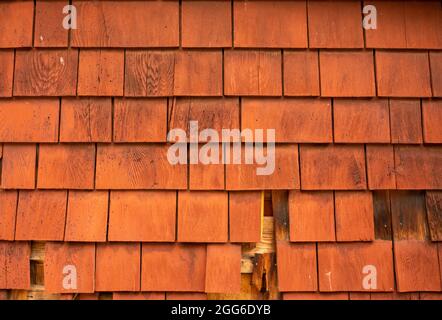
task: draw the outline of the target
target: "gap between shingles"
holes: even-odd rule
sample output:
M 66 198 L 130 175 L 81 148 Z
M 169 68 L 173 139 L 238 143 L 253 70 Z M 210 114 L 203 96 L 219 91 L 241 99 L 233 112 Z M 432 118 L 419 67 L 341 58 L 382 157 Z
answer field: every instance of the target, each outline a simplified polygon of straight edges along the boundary
M 108 190 L 108 199 L 107 216 L 106 233 L 106 242 L 110 241 L 109 240 L 109 228 L 110 216 L 111 198 L 111 190 Z
M 66 200 L 64 216 L 65 216 L 64 222 L 63 237 L 63 242 L 65 239 L 66 231 L 68 211 L 69 194 L 71 192 L 68 190 L 66 190 Z
M 35 42 L 35 31 L 36 15 L 36 9 L 37 11 L 36 4 L 36 0 L 34 0 L 33 3 L 34 3 L 33 12 L 33 16 L 32 33 L 32 48 L 34 48 Z

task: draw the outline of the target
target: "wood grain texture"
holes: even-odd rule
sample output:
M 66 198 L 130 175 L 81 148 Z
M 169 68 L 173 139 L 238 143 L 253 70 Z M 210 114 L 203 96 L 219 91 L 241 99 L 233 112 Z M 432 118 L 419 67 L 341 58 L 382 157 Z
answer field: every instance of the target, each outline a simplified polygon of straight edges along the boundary
M 426 208 L 428 220 L 428 224 L 431 238 L 432 241 L 442 241 L 442 192 L 438 191 L 426 191 Z
M 114 126 L 113 135 L 114 133 L 113 141 L 118 142 L 165 142 L 167 133 L 167 99 L 116 99 L 114 103 L 114 107 L 113 122 Z
M 0 97 L 8 97 L 12 96 L 13 79 L 15 54 L 13 50 L 2 50 L 0 53 Z
M 283 48 L 303 48 L 307 47 L 307 23 L 306 4 L 303 2 L 273 2 L 269 1 L 261 2 L 241 2 L 233 2 L 233 8 L 234 18 L 233 22 L 234 28 L 234 47 L 240 47 Z
M 35 8 L 34 42 L 36 47 L 68 47 L 68 35 L 69 31 L 63 27 L 62 22 L 65 16 L 63 12 L 64 6 L 68 5 L 70 1 L 63 0 L 59 1 L 37 1 Z
M 328 145 L 324 146 L 308 145 L 300 145 L 301 190 L 328 190 L 332 189 L 341 190 L 354 190 L 366 188 L 365 157 L 363 145 Z
M 390 195 L 389 191 L 374 191 L 373 194 L 374 223 L 375 239 L 384 240 L 392 240 L 392 219 L 390 203 Z
M 409 146 L 396 145 L 394 150 L 395 156 L 395 166 L 397 186 L 398 189 L 442 189 L 442 166 L 439 165 L 442 163 L 442 146 Z
M 290 189 L 299 189 L 299 181 L 298 144 L 280 144 L 275 146 L 274 157 L 274 171 L 266 175 L 257 175 L 257 169 L 267 167 L 267 169 L 271 169 L 270 159 L 268 159 L 267 164 L 257 164 L 256 159 L 250 164 L 245 163 L 245 155 L 256 150 L 250 145 L 243 145 L 241 149 L 241 164 L 233 164 L 233 156 L 236 150 L 230 151 L 230 155 L 226 155 L 226 159 L 230 157 L 229 164 L 226 164 L 226 190 L 261 190 L 270 189 L 275 190 Z M 267 147 L 262 147 L 264 154 L 267 152 Z
M 411 144 L 413 143 L 418 144 L 422 143 L 422 121 L 420 101 L 418 100 L 411 100 L 391 99 L 390 104 L 391 137 L 391 143 L 406 143 Z
M 176 213 L 176 192 L 152 191 L 112 191 L 110 195 L 109 224 L 108 237 L 108 241 L 131 241 L 148 242 L 167 241 L 171 242 L 175 241 Z
M 21 50 L 16 52 L 15 70 L 14 77 L 14 95 L 21 96 L 72 96 L 76 95 L 78 55 L 78 50 L 70 49 L 59 49 L 55 50 Z
M 2 242 L 0 244 L 0 264 L 2 267 L 0 270 L 0 287 L 7 289 L 28 290 L 31 288 L 30 278 L 31 280 L 30 271 L 30 264 L 29 259 L 31 250 L 29 242 Z
M 91 144 L 71 144 L 61 145 L 41 144 L 39 150 L 38 174 L 37 185 L 38 189 L 94 189 L 95 155 L 96 154 L 95 145 Z
M 380 240 L 369 243 L 331 243 L 327 244 L 323 243 L 318 244 L 318 258 L 319 264 L 318 268 L 319 286 L 319 291 L 324 292 L 357 291 L 394 291 L 394 285 L 393 256 L 391 241 L 382 241 Z M 376 268 L 377 282 L 376 289 L 365 289 L 363 286 L 363 279 L 368 275 L 362 271 L 365 265 L 371 265 Z
M 241 245 L 233 244 L 208 244 L 207 247 L 206 273 L 205 284 L 205 292 L 210 293 L 239 293 L 241 288 L 241 274 L 240 270 L 241 262 Z
M 65 241 L 88 242 L 101 242 L 106 241 L 108 218 L 108 200 L 109 195 L 107 191 L 77 191 L 69 190 L 65 232 Z
M 140 291 L 140 270 L 141 259 L 140 257 L 141 251 L 139 243 L 100 243 L 96 245 L 96 258 L 95 281 L 95 291 L 119 292 L 120 291 Z
M 179 43 L 179 5 L 176 1 L 154 2 L 149 2 L 127 1 L 120 3 L 112 1 L 93 2 L 77 1 L 73 1 L 73 5 L 77 6 L 78 16 L 78 20 L 77 24 L 82 27 L 72 30 L 72 46 L 77 47 L 176 47 Z
M 83 98 L 79 99 L 73 98 L 63 98 L 61 105 L 60 130 L 60 142 L 110 142 L 112 139 L 112 102 L 110 98 Z
M 333 192 L 310 192 L 290 191 L 289 196 L 290 233 L 290 241 L 299 242 L 307 242 L 312 241 L 316 242 L 323 241 L 335 241 L 335 226 L 334 199 Z
M 142 271 L 141 290 L 146 291 L 158 291 L 181 292 L 185 291 L 196 292 L 204 292 L 205 288 L 206 264 L 206 246 L 202 244 L 160 244 L 144 243 L 142 246 Z
M 66 211 L 67 191 L 57 191 L 50 190 L 46 191 L 21 191 L 19 194 L 15 240 L 32 240 L 63 241 Z
M 123 96 L 124 74 L 124 57 L 125 55 L 123 50 L 81 50 L 79 54 L 78 88 L 78 96 Z
M 319 60 L 318 51 L 292 51 L 284 50 L 283 55 L 284 95 L 289 96 L 316 96 L 320 95 L 319 78 Z
M 28 99 L 26 100 L 0 100 L 0 141 L 5 142 L 56 142 L 58 138 L 59 112 L 59 103 L 58 99 Z
M 374 240 L 374 219 L 373 200 L 371 192 L 349 191 L 337 191 L 335 194 L 335 206 L 336 228 L 336 235 L 337 241 L 370 241 Z
M 1 183 L 2 188 L 11 189 L 34 189 L 35 187 L 36 152 L 36 144 L 6 144 L 3 148 Z
M 442 70 L 442 53 L 440 52 L 430 52 L 429 54 L 430 60 L 431 74 L 432 84 L 433 96 L 440 97 L 442 97 L 442 73 L 439 71 Z
M 429 234 L 427 222 L 427 216 L 425 206 L 425 195 L 423 192 L 405 191 L 396 191 L 390 193 L 391 204 L 392 222 L 394 240 L 425 240 L 429 238 Z
M 348 51 L 344 52 L 336 51 L 322 51 L 319 55 L 321 75 L 321 96 L 332 97 L 370 97 L 375 95 L 375 87 L 374 70 L 373 53 L 369 51 L 362 52 L 356 51 Z
M 2 190 L 0 193 L 0 240 L 6 240 L 10 241 L 14 240 L 15 232 L 16 215 L 17 205 L 17 198 L 18 196 L 17 191 L 8 191 Z
M 254 130 L 261 129 L 265 130 L 262 138 L 254 134 L 254 141 L 267 141 L 266 131 L 270 129 L 275 129 L 275 142 L 280 143 L 306 142 L 311 143 L 323 143 L 332 142 L 333 138 L 332 127 L 332 118 L 331 103 L 329 99 L 289 99 L 270 98 L 266 99 L 260 98 L 243 98 L 241 105 L 241 130 L 249 129 Z
M 230 242 L 258 242 L 261 240 L 262 226 L 261 227 L 262 219 L 262 212 L 263 200 L 261 192 L 229 192 L 229 238 Z
M 333 105 L 334 142 L 339 143 L 390 143 L 390 122 L 388 101 L 386 99 L 372 100 L 345 100 L 335 99 Z
M 52 293 L 68 293 L 72 292 L 79 293 L 94 293 L 95 271 L 95 243 L 54 243 L 46 243 L 45 250 L 44 273 L 45 283 L 45 291 Z M 63 269 L 68 265 L 76 267 L 76 288 L 65 288 L 63 279 L 67 276 Z
M 368 187 L 370 190 L 385 189 L 396 189 L 396 178 L 394 158 L 394 149 L 392 145 L 388 145 L 368 144 L 366 147 L 367 175 L 368 181 Z
M 178 191 L 178 230 L 177 241 L 182 242 L 226 242 L 228 239 L 228 196 L 227 192 L 217 191 Z
M 425 241 L 411 241 L 404 240 L 400 241 L 395 241 L 394 245 L 395 255 L 395 264 L 398 292 L 434 291 L 441 291 L 442 288 L 438 257 L 437 244 Z
M 32 45 L 33 15 L 34 15 L 34 3 L 31 1 L 22 1 L 18 2 L 5 2 L 0 5 L 0 34 L 2 34 L 0 42 L 0 48 L 29 47 L 33 46 Z
M 442 123 L 442 100 L 433 100 L 431 101 L 423 101 L 422 104 L 423 127 L 424 143 L 442 143 L 442 127 L 438 124 Z M 442 62 L 441 64 L 441 71 L 442 69 Z
M 281 53 L 278 51 L 266 51 L 230 50 L 224 51 L 224 94 L 231 96 L 257 96 L 280 96 L 282 92 L 281 63 Z
M 97 152 L 96 177 L 96 189 L 185 189 L 187 186 L 187 169 L 186 165 L 171 165 L 167 159 L 167 145 L 160 145 L 154 144 L 144 145 L 140 144 L 122 145 L 111 145 L 99 144 Z
M 317 269 L 316 246 L 314 243 L 306 244 L 295 244 L 282 241 L 277 241 L 277 259 L 278 283 L 279 291 L 283 292 L 292 291 L 317 291 Z
M 278 241 L 289 241 L 289 191 L 280 191 L 272 191 L 272 205 L 274 221 L 275 239 Z
M 235 98 L 174 98 L 169 101 L 168 124 L 168 129 L 181 129 L 185 131 L 188 138 L 190 135 L 190 121 L 198 121 L 198 128 L 199 132 L 206 129 L 213 129 L 219 134 L 219 141 L 223 141 L 222 136 L 222 129 L 240 129 L 240 112 L 239 99 Z M 202 137 L 199 142 L 206 142 L 210 139 Z
M 380 51 L 376 51 L 375 55 L 376 63 L 376 72 L 378 96 L 401 97 L 427 97 L 431 96 L 430 74 L 428 59 L 428 54 L 425 52 L 402 52 Z

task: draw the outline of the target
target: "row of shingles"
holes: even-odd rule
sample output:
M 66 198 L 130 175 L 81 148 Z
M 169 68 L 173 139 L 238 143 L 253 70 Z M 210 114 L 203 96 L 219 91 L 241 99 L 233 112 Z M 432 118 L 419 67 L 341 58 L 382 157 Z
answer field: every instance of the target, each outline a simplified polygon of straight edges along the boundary
M 2 220 L 0 224 L 0 240 L 36 241 L 102 242 L 108 241 L 141 242 L 196 242 L 225 243 L 259 242 L 261 236 L 261 196 L 259 192 L 186 192 L 164 191 L 110 191 L 110 199 L 107 191 L 59 191 L 55 190 L 35 191 L 22 191 L 0 191 Z
M 263 167 L 255 159 L 253 164 L 244 163 L 245 158 L 253 149 L 245 147 L 241 149 L 242 164 L 228 164 L 225 169 L 226 186 L 218 182 L 220 173 L 224 177 L 224 164 L 212 165 L 210 171 L 204 170 L 204 164 L 192 165 L 197 167 L 190 169 L 190 179 L 195 182 L 190 189 L 225 190 L 299 189 L 304 190 L 360 190 L 371 189 L 442 189 L 440 165 L 442 155 L 440 146 L 401 146 L 367 145 L 366 151 L 363 144 L 343 145 L 319 145 L 303 144 L 299 146 L 299 160 L 297 144 L 276 145 L 274 159 L 266 158 L 268 167 L 272 162 L 276 169 L 269 175 L 256 175 L 257 169 Z M 2 165 L 2 187 L 8 189 L 88 189 L 155 189 L 159 190 L 178 189 L 187 189 L 187 164 L 171 164 L 168 159 L 168 144 L 123 144 L 119 145 L 99 144 L 97 151 L 93 144 L 39 144 L 38 167 L 36 171 L 36 146 L 27 144 L 5 144 Z M 204 173 L 215 183 L 205 181 L 204 186 L 194 184 L 203 180 Z
M 427 48 L 438 49 L 442 48 L 441 22 L 442 9 L 439 1 L 433 1 L 422 3 L 402 1 L 341 1 L 337 2 L 321 1 L 233 1 L 233 6 L 231 1 L 184 1 L 181 5 L 176 1 L 153 3 L 128 2 L 120 4 L 116 11 L 113 2 L 94 3 L 83 1 L 72 1 L 78 12 L 78 29 L 72 29 L 72 46 L 89 47 L 188 47 L 212 47 L 305 48 L 393 48 Z M 37 1 L 35 19 L 35 46 L 49 47 L 68 46 L 68 31 L 62 28 L 62 22 L 65 15 L 61 10 L 69 1 Z M 3 33 L 9 33 L 0 44 L 1 47 L 15 47 L 32 46 L 33 15 L 34 5 L 31 0 L 20 4 L 4 4 L 1 12 L 5 17 L 5 23 L 1 26 Z M 361 23 L 363 18 L 362 9 L 363 5 L 374 5 L 378 11 L 377 28 L 364 30 Z M 28 15 L 25 24 L 16 25 L 24 15 Z
M 146 97 L 187 96 L 223 96 L 223 86 L 225 96 L 314 96 L 337 97 L 373 97 L 377 95 L 384 97 L 440 97 L 442 93 L 442 82 L 440 77 L 442 64 L 442 56 L 440 52 L 349 51 L 311 51 L 284 51 L 282 64 L 281 51 L 271 50 L 262 51 L 250 50 L 209 51 L 201 50 L 166 50 L 160 51 L 138 50 L 91 49 L 81 49 L 79 54 L 76 49 L 38 49 L 29 51 L 17 50 L 15 58 L 15 69 L 14 73 L 14 52 L 1 51 L 0 66 L 3 70 L 1 95 L 5 97 L 16 96 L 107 96 Z
M 439 244 L 428 241 L 441 241 L 440 234 L 442 227 L 442 213 L 440 205 L 442 197 L 440 192 L 428 191 L 426 195 L 422 192 L 400 191 L 386 192 L 375 192 L 374 206 L 376 242 L 370 243 L 354 243 L 318 244 L 318 253 L 317 257 L 319 264 L 324 263 L 325 267 L 319 270 L 319 285 L 320 291 L 364 291 L 361 280 L 369 273 L 363 270 L 364 265 L 375 264 L 377 275 L 387 276 L 392 274 L 392 262 L 391 242 L 393 239 L 396 287 L 399 292 L 428 291 L 441 291 L 438 253 L 442 248 Z M 305 217 L 315 214 L 318 210 L 333 206 L 333 198 L 326 200 L 327 195 L 323 193 L 313 193 L 304 194 L 294 193 L 291 197 L 289 206 L 290 218 L 299 216 L 300 207 L 306 210 Z M 304 259 L 306 255 L 313 259 L 311 251 L 315 249 L 314 244 L 288 244 L 281 243 L 279 246 L 282 252 L 282 260 L 280 266 L 281 277 L 287 276 L 290 269 L 286 269 L 287 262 L 284 258 L 292 256 Z M 353 215 L 359 210 L 369 210 L 362 205 L 354 204 L 358 199 L 351 192 L 344 199 L 339 195 L 336 202 L 336 212 L 348 209 Z M 305 275 L 293 280 L 290 287 L 284 287 L 284 291 L 292 291 L 315 290 L 314 282 L 305 282 Z M 299 231 L 296 227 L 297 221 L 290 221 L 290 234 L 292 235 Z M 370 253 L 370 246 L 377 243 L 385 249 L 376 254 L 377 249 Z M 303 294 L 288 294 L 287 298 L 303 298 Z M 365 207 L 371 207 L 371 218 L 373 221 L 373 207 L 365 198 Z M 350 264 L 344 261 L 347 254 L 353 255 Z M 344 298 L 345 294 L 334 294 L 327 297 Z M 378 287 L 378 291 L 392 291 L 387 287 Z M 364 201 L 362 194 L 359 194 L 359 200 Z M 326 240 L 316 235 L 318 241 Z M 355 241 L 361 241 L 356 238 L 346 240 Z M 384 265 L 380 264 L 381 260 L 387 261 Z M 389 297 L 397 300 L 400 296 Z M 316 269 L 309 268 L 311 274 Z M 312 241 L 304 238 L 303 241 Z M 310 262 L 315 265 L 315 260 Z

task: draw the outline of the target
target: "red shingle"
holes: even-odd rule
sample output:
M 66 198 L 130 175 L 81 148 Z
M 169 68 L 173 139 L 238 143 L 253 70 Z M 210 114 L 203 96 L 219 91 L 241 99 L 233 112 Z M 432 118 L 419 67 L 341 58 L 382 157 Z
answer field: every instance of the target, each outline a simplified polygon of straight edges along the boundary
M 377 9 L 377 28 L 373 30 L 365 30 L 367 47 L 382 48 L 442 48 L 442 23 L 442 11 L 439 1 L 365 1 L 364 4 L 373 4 Z
M 94 293 L 95 269 L 95 244 L 91 243 L 77 244 L 79 243 L 54 243 L 48 242 L 45 246 L 44 272 L 45 286 L 45 291 L 52 293 L 67 293 L 71 292 L 78 293 Z
M 207 163 L 189 164 L 189 190 L 221 190 L 225 189 L 225 166 L 222 160 L 222 154 L 221 150 L 223 145 L 216 143 L 202 145 L 190 144 L 189 151 L 191 155 L 194 151 L 205 155 L 210 163 Z M 212 157 L 216 158 L 219 162 L 212 163 L 211 159 Z
M 374 240 L 374 219 L 373 200 L 371 192 L 352 192 L 344 191 L 344 192 L 335 192 L 335 205 L 336 227 L 336 235 L 337 241 L 369 241 Z
M 426 293 L 422 292 L 418 294 L 420 295 L 419 296 L 420 300 L 442 300 L 442 293 Z
M 378 100 L 339 100 L 334 100 L 333 108 L 334 114 L 334 138 L 335 142 L 340 143 L 390 143 L 390 122 L 388 101 L 386 99 Z
M 110 142 L 112 139 L 112 103 L 110 98 L 83 98 L 79 99 L 73 98 L 63 98 L 61 105 L 60 130 L 60 142 Z
M 361 5 L 359 1 L 308 1 L 309 46 L 315 48 L 362 48 L 364 45 L 361 22 L 362 16 L 361 9 Z
M 335 241 L 335 220 L 334 211 L 333 192 L 307 192 L 291 191 L 289 194 L 289 203 L 290 241 L 302 242 L 317 241 Z
M 190 192 L 181 190 L 178 194 L 178 242 L 226 242 L 228 238 L 228 196 L 227 192 L 219 192 L 215 191 L 211 192 L 200 191 Z
M 165 300 L 165 293 L 151 292 L 130 293 L 128 292 L 117 292 L 113 293 L 113 300 Z
M 38 178 L 37 187 L 43 189 L 94 189 L 94 184 L 95 150 L 95 145 L 91 144 L 84 145 L 80 144 L 59 145 L 41 144 L 39 150 L 38 173 Z
M 136 144 L 132 145 L 98 145 L 96 169 L 96 189 L 185 189 L 187 186 L 187 166 L 178 164 L 173 165 L 168 162 L 167 157 L 167 153 L 168 145 L 145 145 Z
M 102 191 L 70 191 L 68 197 L 68 201 L 65 236 L 65 241 L 78 241 L 97 242 L 106 241 L 106 237 L 108 218 L 108 192 Z
M 229 230 L 230 236 L 229 238 L 231 242 L 259 242 L 261 239 L 261 228 L 262 214 L 261 214 L 263 203 L 262 192 L 229 192 Z
M 64 236 L 67 196 L 66 191 L 20 191 L 18 205 L 16 227 L 16 240 L 35 240 L 58 241 L 62 241 Z
M 207 247 L 207 259 L 205 285 L 205 292 L 212 293 L 240 293 L 241 289 L 241 245 L 229 244 L 209 244 Z
M 137 50 L 133 51 L 127 51 L 126 56 L 125 85 L 125 96 L 166 96 L 170 95 L 187 96 L 220 96 L 222 93 L 222 51 L 216 51 L 191 50 L 187 51 L 144 51 Z
M 428 222 L 428 225 L 432 241 L 442 241 L 442 191 L 426 191 L 426 210 Z M 439 257 L 442 259 L 442 256 Z
M 275 129 L 276 142 L 332 142 L 332 125 L 331 104 L 329 99 L 271 99 L 243 98 L 241 108 L 241 121 L 242 129 L 249 129 L 253 130 L 260 129 L 264 129 L 264 142 L 267 129 Z M 262 140 L 255 137 L 255 141 Z
M 275 189 L 299 189 L 299 175 L 298 152 L 298 145 L 294 144 L 275 145 L 274 167 L 274 171 L 270 171 L 273 162 L 271 158 L 267 158 L 267 163 L 263 165 L 257 163 L 256 160 L 251 164 L 245 163 L 245 155 L 258 150 L 250 146 L 242 146 L 241 151 L 241 164 L 232 164 L 233 156 L 235 153 L 235 147 L 230 148 L 230 156 L 225 157 L 231 161 L 226 166 L 226 190 L 252 190 Z M 265 169 L 268 174 L 258 175 L 258 169 Z M 267 148 L 263 147 L 264 154 L 267 154 Z
M 394 245 L 395 255 L 395 263 L 397 284 L 399 292 L 422 291 L 442 291 L 441 281 L 438 258 L 437 244 L 421 241 L 395 241 Z
M 59 101 L 56 99 L 29 99 L 27 100 L 0 100 L 0 141 L 7 142 L 56 142 L 58 138 L 59 108 Z
M 366 189 L 365 157 L 363 145 L 330 145 L 322 146 L 300 145 L 301 189 L 309 190 L 346 189 Z
M 290 291 L 317 291 L 317 270 L 316 247 L 315 243 L 309 244 L 294 244 L 283 242 L 277 242 L 277 262 L 278 284 L 279 291 L 283 292 Z
M 142 267 L 141 290 L 146 291 L 191 291 L 200 292 L 204 291 L 205 286 L 206 262 L 206 245 L 158 244 L 144 243 L 142 246 Z
M 61 1 L 37 1 L 35 9 L 35 18 L 34 37 L 35 47 L 68 47 L 68 30 L 64 28 L 62 23 L 66 15 L 63 11 L 64 6 L 68 5 L 70 1 L 65 0 Z
M 231 3 L 227 1 L 185 1 L 181 4 L 182 8 L 182 47 L 231 47 L 232 43 L 232 36 Z
M 221 51 L 178 51 L 175 57 L 174 75 L 173 79 L 174 89 L 174 95 L 183 96 L 222 96 L 222 60 L 223 60 Z
M 5 144 L 3 148 L 3 153 L 1 181 L 1 187 L 8 189 L 35 189 L 35 178 L 36 156 L 36 144 Z
M 260 1 L 256 2 L 240 1 L 234 1 L 233 4 L 234 19 L 233 23 L 234 27 L 234 47 L 242 47 L 299 48 L 303 48 L 307 47 L 307 26 L 306 5 L 305 1 Z
M 0 242 L 0 265 L 2 266 L 0 269 L 0 288 L 5 289 L 11 289 L 28 290 L 31 288 L 30 261 L 31 248 L 29 242 Z
M 8 241 L 14 240 L 15 228 L 16 219 L 17 203 L 17 191 L 3 191 L 3 189 L 0 193 L 0 240 L 10 240 Z
M 370 190 L 379 189 L 395 189 L 396 187 L 395 165 L 394 162 L 394 151 L 393 146 L 389 145 L 367 145 L 366 148 L 367 173 L 368 179 L 368 186 Z
M 432 84 L 433 94 L 436 97 L 442 97 L 442 52 L 429 52 L 430 61 L 431 73 Z
M 102 1 L 98 2 L 80 1 L 73 1 L 73 4 L 77 9 L 78 28 L 71 31 L 72 39 L 72 45 L 82 47 L 170 47 L 179 45 L 179 3 L 175 1 L 155 2 L 125 1 L 120 3 L 113 1 Z
M 14 59 L 15 55 L 13 50 L 2 50 L 0 53 L 0 97 L 8 97 L 12 96 L 13 79 L 14 65 Z
M 140 291 L 140 261 L 140 243 L 100 243 L 96 245 L 96 254 L 95 287 L 95 291 Z
M 393 291 L 394 287 L 393 259 L 392 244 L 390 241 L 376 241 L 371 243 L 318 244 L 319 283 L 320 291 Z M 375 285 L 376 289 L 364 286 L 365 281 L 371 276 L 375 276 L 375 280 L 371 280 L 368 284 Z M 372 266 L 367 273 L 366 266 Z
M 392 99 L 390 102 L 390 111 L 391 133 L 391 137 L 392 143 L 415 143 L 419 144 L 422 143 L 422 125 L 420 101 L 418 100 L 408 100 Z
M 378 93 L 379 96 L 402 97 L 427 97 L 431 96 L 430 74 L 429 68 L 428 55 L 426 52 L 402 52 L 380 51 L 376 51 L 376 73 Z
M 167 133 L 167 100 L 165 99 L 116 99 L 114 103 L 114 111 L 113 115 L 114 131 L 114 142 L 165 142 Z
M 344 97 L 362 97 L 375 95 L 375 81 L 374 76 L 373 53 L 370 51 L 322 51 L 319 55 L 320 64 L 321 96 Z
M 424 139 L 425 143 L 442 143 L 442 100 L 438 100 L 426 101 L 422 101 L 423 130 Z
M 224 52 L 224 95 L 239 95 L 278 96 L 282 94 L 281 59 L 281 53 L 278 51 L 259 51 L 237 50 L 229 50 Z
M 80 50 L 79 59 L 78 84 L 78 95 L 83 96 L 123 96 L 124 72 L 124 50 Z
M 112 191 L 110 197 L 109 226 L 108 237 L 109 241 L 139 241 L 144 242 L 167 241 L 171 242 L 175 241 L 176 203 L 176 192 L 150 191 L 134 191 L 130 192 L 124 191 Z
M 222 141 L 222 129 L 240 129 L 240 114 L 239 99 L 235 98 L 179 98 L 169 101 L 169 117 L 168 121 L 169 125 L 169 130 L 174 129 L 181 129 L 185 131 L 188 138 L 190 135 L 190 121 L 198 121 L 198 129 L 200 132 L 206 129 L 212 129 L 218 132 L 219 137 L 219 141 Z M 205 142 L 210 140 L 201 136 L 200 142 Z
M 14 95 L 19 96 L 72 96 L 76 95 L 78 52 L 77 50 L 65 49 L 49 50 L 45 49 L 39 50 L 16 50 L 14 82 Z
M 33 34 L 32 36 L 34 16 L 34 1 L 18 1 L 16 2 L 4 2 L 0 3 L 0 33 L 2 36 L 0 40 L 0 48 L 28 47 L 32 47 L 32 42 Z
M 284 82 L 284 95 L 289 96 L 316 96 L 320 95 L 319 78 L 319 62 L 318 51 L 283 51 Z
M 442 189 L 442 166 L 440 165 L 442 162 L 442 147 L 436 146 L 432 147 L 414 146 L 395 146 L 395 159 L 397 187 L 399 189 Z

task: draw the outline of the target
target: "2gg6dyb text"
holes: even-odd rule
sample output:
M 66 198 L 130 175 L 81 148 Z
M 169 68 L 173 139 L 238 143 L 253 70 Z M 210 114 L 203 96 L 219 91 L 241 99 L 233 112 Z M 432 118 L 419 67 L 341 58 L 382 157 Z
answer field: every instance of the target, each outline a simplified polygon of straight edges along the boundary
M 270 315 L 271 312 L 270 305 L 218 305 L 220 304 L 215 305 L 215 308 L 191 306 L 184 306 L 180 304 L 177 306 L 172 307 L 171 312 L 172 315 L 196 315 L 203 318 L 204 314 L 225 315 Z

